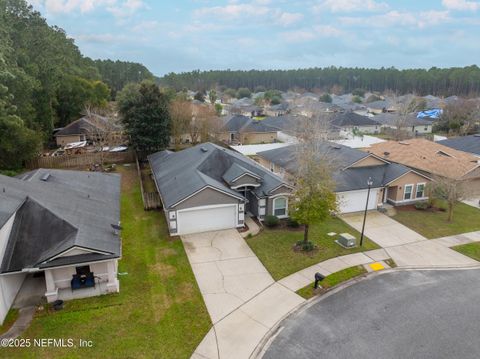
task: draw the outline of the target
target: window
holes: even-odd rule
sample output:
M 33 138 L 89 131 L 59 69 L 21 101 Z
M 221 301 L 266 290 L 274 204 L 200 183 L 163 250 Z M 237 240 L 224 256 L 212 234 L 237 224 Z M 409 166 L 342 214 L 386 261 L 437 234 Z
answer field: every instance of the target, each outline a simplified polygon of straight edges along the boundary
M 234 137 L 235 139 L 234 134 L 234 133 L 230 133 L 230 141 L 234 141 Z
M 86 265 L 88 266 L 82 266 L 76 267 L 76 274 L 80 276 L 84 275 L 88 275 L 91 271 L 90 270 L 90 266 Z
M 413 185 L 405 185 L 404 192 L 404 200 L 408 200 L 412 199 Z
M 419 183 L 417 184 L 416 193 L 416 198 L 422 198 L 424 197 L 425 187 L 425 183 Z
M 273 205 L 274 209 L 273 214 L 278 217 L 285 217 L 287 214 L 287 199 L 284 197 L 274 198 Z

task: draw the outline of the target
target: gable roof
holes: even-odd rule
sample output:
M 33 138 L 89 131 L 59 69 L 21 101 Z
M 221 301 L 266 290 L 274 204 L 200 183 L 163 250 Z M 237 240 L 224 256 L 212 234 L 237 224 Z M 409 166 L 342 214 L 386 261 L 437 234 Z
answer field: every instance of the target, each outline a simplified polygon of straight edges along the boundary
M 38 267 L 51 266 L 49 259 L 73 247 L 80 247 L 106 254 L 96 253 L 94 260 L 99 260 L 119 257 L 121 253 L 120 238 L 112 232 L 111 224 L 118 224 L 120 217 L 120 175 L 88 172 L 39 169 L 25 174 L 16 179 L 0 175 L 0 186 L 6 190 L 0 193 L 0 228 L 15 214 L 12 230 L 9 237 L 1 268 L 2 273 L 21 270 L 28 267 Z M 70 259 L 75 263 L 75 255 Z
M 329 142 L 325 142 L 319 146 L 319 151 L 332 157 L 339 166 L 339 168 L 333 170 L 332 177 L 336 184 L 336 192 L 343 192 L 364 189 L 368 187 L 367 180 L 371 177 L 373 181 L 373 187 L 382 187 L 399 177 L 411 171 L 408 167 L 402 165 L 386 162 L 382 165 L 361 167 L 349 167 L 353 164 L 370 156 L 364 152 Z M 259 156 L 264 158 L 283 168 L 288 172 L 294 174 L 298 168 L 298 162 L 296 156 L 296 145 L 290 146 L 258 153 Z
M 445 140 L 438 141 L 439 144 L 461 151 L 474 154 L 480 157 L 480 134 L 476 134 L 474 135 L 465 136 L 461 137 L 449 138 Z
M 477 157 L 434 142 L 423 139 L 412 139 L 398 142 L 396 141 L 388 141 L 372 145 L 368 151 L 390 161 L 396 162 L 435 175 L 451 178 L 460 179 L 465 175 L 480 166 Z
M 153 154 L 148 157 L 155 179 L 156 184 L 165 208 L 171 208 L 189 196 L 206 187 L 210 187 L 241 199 L 245 198 L 241 193 L 233 190 L 229 187 L 227 181 L 236 178 L 244 173 L 255 175 L 261 179 L 261 185 L 253 190 L 259 198 L 268 196 L 269 192 L 280 184 L 284 183 L 281 179 L 252 160 L 236 152 L 211 143 L 204 143 L 181 151 L 167 154 L 163 151 Z
M 225 122 L 224 129 L 225 131 L 238 133 L 239 132 L 255 132 L 259 133 L 268 132 L 276 132 L 276 130 L 264 124 L 263 121 L 255 120 L 245 116 L 241 115 L 235 115 L 230 118 Z
M 65 136 L 74 135 L 87 134 L 92 132 L 96 128 L 98 128 L 98 124 L 102 122 L 102 121 L 106 122 L 107 120 L 105 117 L 94 114 L 94 115 L 98 122 L 96 125 L 93 121 L 89 120 L 88 116 L 85 116 L 79 119 L 74 121 L 56 133 L 55 132 L 55 136 Z
M 257 179 L 261 178 L 256 174 L 237 163 L 233 163 L 229 168 L 224 174 L 222 177 L 228 184 L 230 184 L 239 178 L 245 175 L 249 175 L 250 176 Z
M 380 123 L 366 116 L 358 115 L 357 113 L 348 111 L 349 112 L 337 113 L 333 116 L 332 125 L 337 127 L 350 126 L 376 126 L 380 125 Z
M 401 115 L 397 113 L 382 113 L 374 116 L 373 118 L 380 123 L 384 125 L 395 125 L 397 121 Z M 407 126 L 413 126 L 432 125 L 434 121 L 427 119 L 422 119 L 417 117 L 416 113 L 409 113 L 405 118 L 405 122 Z

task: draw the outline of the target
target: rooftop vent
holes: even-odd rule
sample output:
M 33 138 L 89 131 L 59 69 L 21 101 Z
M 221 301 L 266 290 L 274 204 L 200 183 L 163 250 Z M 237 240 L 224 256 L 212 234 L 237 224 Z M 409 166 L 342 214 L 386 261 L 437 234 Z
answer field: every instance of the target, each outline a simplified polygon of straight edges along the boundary
M 383 153 L 385 156 L 389 156 L 390 154 L 391 153 L 386 151 Z
M 205 153 L 209 151 L 208 150 L 206 147 L 201 147 L 201 151 Z
M 40 180 L 45 182 L 48 181 L 49 177 L 50 179 L 50 173 L 45 173 L 45 174 L 41 176 Z

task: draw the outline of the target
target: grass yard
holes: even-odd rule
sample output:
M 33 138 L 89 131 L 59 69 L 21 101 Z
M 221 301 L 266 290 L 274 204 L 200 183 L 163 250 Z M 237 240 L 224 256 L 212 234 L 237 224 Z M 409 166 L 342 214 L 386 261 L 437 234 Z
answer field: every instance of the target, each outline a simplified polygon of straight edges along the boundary
M 17 309 L 11 308 L 7 314 L 4 321 L 2 325 L 0 325 L 0 335 L 3 334 L 9 330 L 17 319 L 19 315 L 19 310 Z
M 337 236 L 331 237 L 326 234 L 330 232 L 342 233 L 346 232 L 351 234 L 357 238 L 357 244 L 361 234 L 340 219 L 331 217 L 323 223 L 316 225 L 310 227 L 309 239 L 318 246 L 318 249 L 312 253 L 294 252 L 292 249 L 296 242 L 303 239 L 303 230 L 275 229 L 270 229 L 266 228 L 257 236 L 247 239 L 249 245 L 276 281 L 280 279 L 305 268 L 330 258 L 363 251 L 375 249 L 379 248 L 376 244 L 364 237 L 363 248 L 344 249 L 333 241 L 338 238 Z
M 322 292 L 322 290 L 328 289 L 333 287 L 339 284 L 347 281 L 351 279 L 367 273 L 367 272 L 363 266 L 354 266 L 340 271 L 332 274 L 326 277 L 320 284 L 322 289 L 316 291 L 313 287 L 314 283 L 313 282 L 307 286 L 298 290 L 296 293 L 303 297 L 303 298 L 308 299 Z
M 480 242 L 475 242 L 467 244 L 452 247 L 452 248 L 460 253 L 469 257 L 470 257 L 475 260 L 480 261 Z
M 454 209 L 453 218 L 452 222 L 447 222 L 447 212 L 438 211 L 434 212 L 426 210 L 416 210 L 412 205 L 404 208 L 398 208 L 397 213 L 393 218 L 394 219 L 429 239 L 476 231 L 480 230 L 480 210 L 471 206 L 458 202 Z
M 135 165 L 128 167 L 118 166 L 118 172 L 122 172 L 122 219 L 123 257 L 119 264 L 119 272 L 125 274 L 120 276 L 120 293 L 116 294 L 66 302 L 64 310 L 57 312 L 39 312 L 24 336 L 26 338 L 69 338 L 90 340 L 94 342 L 92 348 L 55 348 L 1 349 L 0 357 L 14 358 L 189 358 L 211 326 L 211 322 L 181 242 L 168 236 L 164 217 L 159 211 L 144 212 Z

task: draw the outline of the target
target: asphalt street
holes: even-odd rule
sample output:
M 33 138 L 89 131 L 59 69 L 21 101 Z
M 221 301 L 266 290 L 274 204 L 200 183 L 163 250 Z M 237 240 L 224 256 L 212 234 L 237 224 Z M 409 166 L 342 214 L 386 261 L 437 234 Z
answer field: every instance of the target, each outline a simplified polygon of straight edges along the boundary
M 264 358 L 274 359 L 285 358 L 332 358 L 339 359 L 343 358 L 356 359 L 369 358 L 393 359 L 420 358 L 425 359 L 480 358 L 480 270 L 452 270 L 448 271 L 402 271 L 389 273 L 366 279 L 332 295 L 321 298 L 284 321 L 277 335 L 266 351 Z

